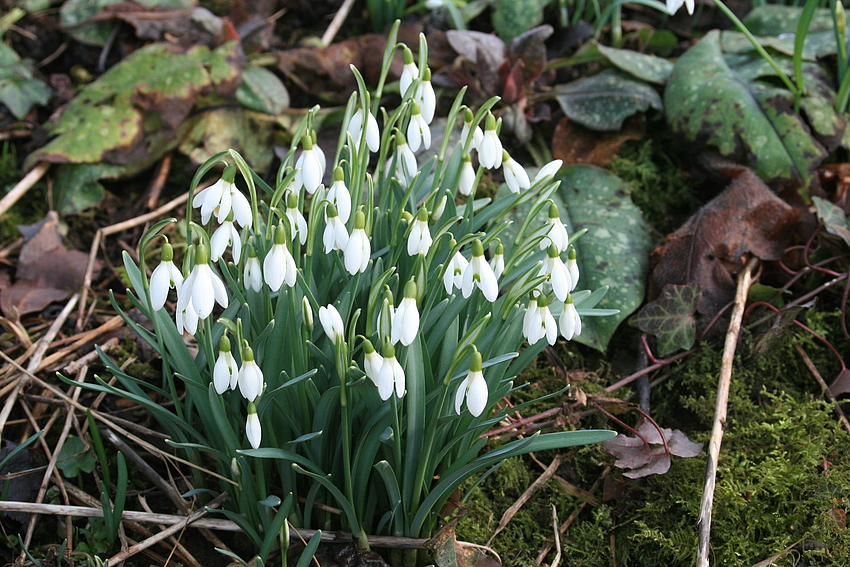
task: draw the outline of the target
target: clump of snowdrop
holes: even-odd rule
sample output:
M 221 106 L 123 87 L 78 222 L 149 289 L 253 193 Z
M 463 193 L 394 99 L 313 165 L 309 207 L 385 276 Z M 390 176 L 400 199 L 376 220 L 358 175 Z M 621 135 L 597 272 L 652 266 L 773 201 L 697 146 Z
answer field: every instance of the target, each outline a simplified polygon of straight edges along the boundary
M 235 151 L 221 153 L 202 166 L 204 173 L 225 162 L 220 179 L 192 197 L 195 220 L 185 219 L 188 248 L 180 270 L 167 241 L 147 284 L 144 269 L 127 260 L 128 273 L 136 294 L 150 297 L 138 303 L 153 323 L 153 332 L 143 332 L 164 359 L 164 390 L 176 399 L 174 408 L 157 412 L 187 460 L 216 463 L 218 475 L 235 483 L 232 507 L 260 538 L 281 531 L 266 506 L 270 487 L 293 498 L 272 504 L 283 517 L 321 517 L 329 506 L 344 511 L 331 521 L 336 528 L 362 535 L 365 526 L 386 526 L 385 532 L 423 538 L 435 529 L 440 507 L 457 486 L 440 475 L 453 467 L 453 458 L 469 451 L 483 428 L 506 414 L 496 403 L 512 390 L 513 359 L 523 347 L 536 352 L 561 337 L 570 341 L 581 334 L 582 317 L 606 313 L 592 308 L 604 292 L 576 291 L 581 257 L 554 202 L 560 161 L 546 164 L 533 179 L 502 145 L 493 99 L 476 112 L 455 101 L 443 141 L 432 140 L 430 125 L 437 107 L 423 38 L 418 63 L 411 49 L 390 43 L 384 59 L 386 73 L 398 48 L 404 63 L 398 86 L 403 99 L 397 108 L 381 108 L 382 92 L 370 92 L 358 70 L 353 70 L 359 86 L 347 105 L 339 147 L 325 153 L 316 143 L 318 107 L 308 112 L 281 164 L 275 183 L 268 186 Z M 509 211 L 526 202 L 546 216 L 546 223 L 528 223 L 505 239 Z M 488 201 L 473 198 L 481 181 L 505 181 L 506 187 Z M 503 445 L 504 457 L 535 448 L 535 441 Z M 174 319 L 164 309 L 171 288 L 178 290 Z M 361 515 L 374 510 L 395 510 L 389 521 Z M 142 256 L 153 235 L 169 223 L 163 220 L 143 241 Z M 461 143 L 449 143 L 453 128 L 462 128 Z M 434 147 L 435 156 L 413 152 Z M 324 186 L 325 171 L 332 171 L 332 182 Z M 395 490 L 392 482 L 417 489 Z

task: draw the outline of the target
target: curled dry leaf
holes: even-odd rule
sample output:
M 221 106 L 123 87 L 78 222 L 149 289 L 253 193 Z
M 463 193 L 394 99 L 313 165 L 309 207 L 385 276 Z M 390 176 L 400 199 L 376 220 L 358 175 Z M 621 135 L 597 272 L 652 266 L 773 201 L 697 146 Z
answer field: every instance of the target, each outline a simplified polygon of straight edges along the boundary
M 701 292 L 697 305 L 698 312 L 710 316 L 716 313 L 733 298 L 735 290 L 734 274 L 742 268 L 751 254 L 763 260 L 779 260 L 800 230 L 801 212 L 778 197 L 749 169 L 724 162 L 720 164 L 733 180 L 726 190 L 702 208 L 681 227 L 652 252 L 652 271 L 647 299 L 654 301 L 666 284 L 683 285 L 694 282 L 699 284 Z
M 697 456 L 702 451 L 703 443 L 695 443 L 689 440 L 686 435 L 679 430 L 662 429 L 669 453 L 665 449 L 661 435 L 656 427 L 647 421 L 642 421 L 636 431 L 647 441 L 637 437 L 632 437 L 621 434 L 612 439 L 602 442 L 603 448 L 618 459 L 614 464 L 617 468 L 631 469 L 623 475 L 630 478 L 640 478 L 654 474 L 663 474 L 668 471 L 671 463 L 670 455 L 688 458 Z

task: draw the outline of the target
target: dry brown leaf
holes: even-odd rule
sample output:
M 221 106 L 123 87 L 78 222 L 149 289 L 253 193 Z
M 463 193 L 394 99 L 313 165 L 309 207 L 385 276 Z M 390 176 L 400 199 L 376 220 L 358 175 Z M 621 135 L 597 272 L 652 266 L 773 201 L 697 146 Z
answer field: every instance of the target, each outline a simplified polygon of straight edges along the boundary
M 668 471 L 671 463 L 671 455 L 683 457 L 696 457 L 701 451 L 704 444 L 691 442 L 681 430 L 662 429 L 669 453 L 665 449 L 660 432 L 655 426 L 646 421 L 642 421 L 637 431 L 646 441 L 638 437 L 631 437 L 621 434 L 602 443 L 603 448 L 618 459 L 613 465 L 619 468 L 631 469 L 623 475 L 630 478 L 640 478 L 654 474 L 663 474 Z
M 62 244 L 58 226 L 58 214 L 51 210 L 44 219 L 32 225 L 18 227 L 25 239 L 19 255 L 16 275 L 17 281 L 0 293 L 0 308 L 7 317 L 14 320 L 27 313 L 39 312 L 54 301 L 60 301 L 68 297 L 70 292 L 80 288 L 83 282 L 88 260 L 87 254 L 76 250 L 66 250 Z
M 751 254 L 763 260 L 779 260 L 792 242 L 800 227 L 801 212 L 778 197 L 750 170 L 742 166 L 734 166 L 723 170 L 735 177 L 726 190 L 703 207 L 681 227 L 652 252 L 652 272 L 647 296 L 649 301 L 654 300 L 666 284 L 684 285 L 694 282 L 699 284 L 701 293 L 696 310 L 705 315 L 714 315 L 733 298 L 735 290 L 734 274 L 742 268 Z
M 617 155 L 623 143 L 629 140 L 639 140 L 644 136 L 646 127 L 644 114 L 639 114 L 626 120 L 621 130 L 613 132 L 604 132 L 592 131 L 572 121 L 567 117 L 562 118 L 555 128 L 552 141 L 552 152 L 553 158 L 563 160 L 564 165 L 577 164 L 586 164 L 607 167 L 613 157 Z

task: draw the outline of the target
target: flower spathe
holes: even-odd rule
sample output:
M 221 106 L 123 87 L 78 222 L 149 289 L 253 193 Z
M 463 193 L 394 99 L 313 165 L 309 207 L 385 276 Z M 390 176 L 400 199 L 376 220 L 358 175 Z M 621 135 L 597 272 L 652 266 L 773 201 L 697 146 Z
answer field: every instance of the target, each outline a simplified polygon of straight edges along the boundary
M 478 287 L 486 299 L 491 302 L 495 302 L 498 296 L 498 283 L 494 271 L 485 258 L 482 243 L 476 239 L 472 245 L 472 257 L 465 269 L 463 273 L 462 290 L 463 297 L 466 298 L 470 296 L 474 287 Z
M 255 361 L 253 351 L 247 344 L 242 350 L 242 365 L 239 370 L 237 382 L 239 386 L 240 392 L 244 398 L 250 402 L 254 402 L 262 392 L 264 385 L 264 377 L 262 371 Z
M 461 383 L 456 393 L 455 400 L 455 409 L 457 414 L 460 414 L 464 399 L 466 402 L 467 408 L 473 416 L 477 417 L 481 415 L 486 408 L 489 394 L 488 387 L 483 375 L 482 366 L 482 355 L 475 349 L 471 355 L 470 364 L 470 370 L 468 374 Z
M 352 275 L 366 270 L 371 254 L 371 243 L 365 229 L 366 220 L 365 215 L 362 211 L 355 212 L 355 226 L 346 244 L 344 252 L 344 262 L 346 270 Z
M 409 346 L 415 339 L 419 330 L 420 317 L 416 301 L 417 287 L 415 281 L 412 279 L 405 284 L 404 291 L 404 296 L 396 310 L 394 315 L 390 342 L 394 344 L 400 341 L 405 346 Z
M 541 181 L 549 181 L 560 169 L 563 163 L 561 159 L 556 159 L 543 166 L 536 174 L 531 183 L 533 185 Z
M 250 444 L 251 444 L 252 448 L 256 449 L 260 446 L 261 440 L 261 426 L 256 407 L 254 403 L 250 402 L 248 405 L 248 413 L 246 423 L 246 435 Z
M 379 372 L 377 385 L 380 397 L 384 401 L 388 400 L 394 391 L 397 398 L 401 399 L 404 395 L 406 391 L 405 374 L 403 369 L 395 355 L 395 348 L 388 341 L 383 348 L 383 362 Z
M 410 256 L 414 256 L 417 254 L 427 254 L 433 241 L 430 232 L 428 224 L 429 214 L 427 209 L 423 206 L 417 213 L 409 233 L 407 243 L 407 251 Z
M 210 315 L 216 302 L 224 308 L 228 307 L 228 298 L 226 289 L 220 278 L 211 268 L 209 264 L 209 254 L 204 244 L 198 244 L 195 248 L 195 265 L 190 274 L 184 280 L 178 291 L 177 312 L 187 309 L 191 300 L 193 310 L 199 318 L 204 319 Z
M 580 317 L 573 303 L 572 296 L 568 295 L 567 299 L 563 307 L 559 320 L 560 331 L 562 336 L 567 340 L 572 340 L 573 337 L 581 334 L 582 326 Z
M 163 246 L 161 253 L 161 262 L 153 271 L 151 275 L 149 288 L 152 310 L 157 311 L 163 308 L 166 301 L 169 289 L 179 289 L 183 282 L 183 277 L 180 271 L 173 262 L 173 248 L 167 241 Z

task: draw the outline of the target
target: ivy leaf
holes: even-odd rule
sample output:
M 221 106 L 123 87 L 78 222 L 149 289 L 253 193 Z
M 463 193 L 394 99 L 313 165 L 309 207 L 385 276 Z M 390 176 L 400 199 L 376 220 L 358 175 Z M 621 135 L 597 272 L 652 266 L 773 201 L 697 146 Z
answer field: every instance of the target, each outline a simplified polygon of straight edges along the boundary
M 73 436 L 68 436 L 60 451 L 57 458 L 56 467 L 60 469 L 66 478 L 75 478 L 81 473 L 91 473 L 94 469 L 96 465 L 96 460 L 87 450 L 84 443 L 79 437 Z
M 52 91 L 47 84 L 33 76 L 29 60 L 20 60 L 16 52 L 6 45 L 0 44 L 0 102 L 6 106 L 15 118 L 22 120 L 34 105 L 43 105 L 47 103 L 52 95 Z
M 813 195 L 812 200 L 815 205 L 817 217 L 823 223 L 827 233 L 837 236 L 844 240 L 847 245 L 850 246 L 850 225 L 848 225 L 847 217 L 842 208 L 824 199 L 814 196 Z
M 689 349 L 694 345 L 696 328 L 695 314 L 698 300 L 700 295 L 700 287 L 696 282 L 685 285 L 678 285 L 668 284 L 664 286 L 658 299 L 646 305 L 631 319 L 630 324 L 656 337 L 658 342 L 659 355 L 664 356 L 680 349 Z

